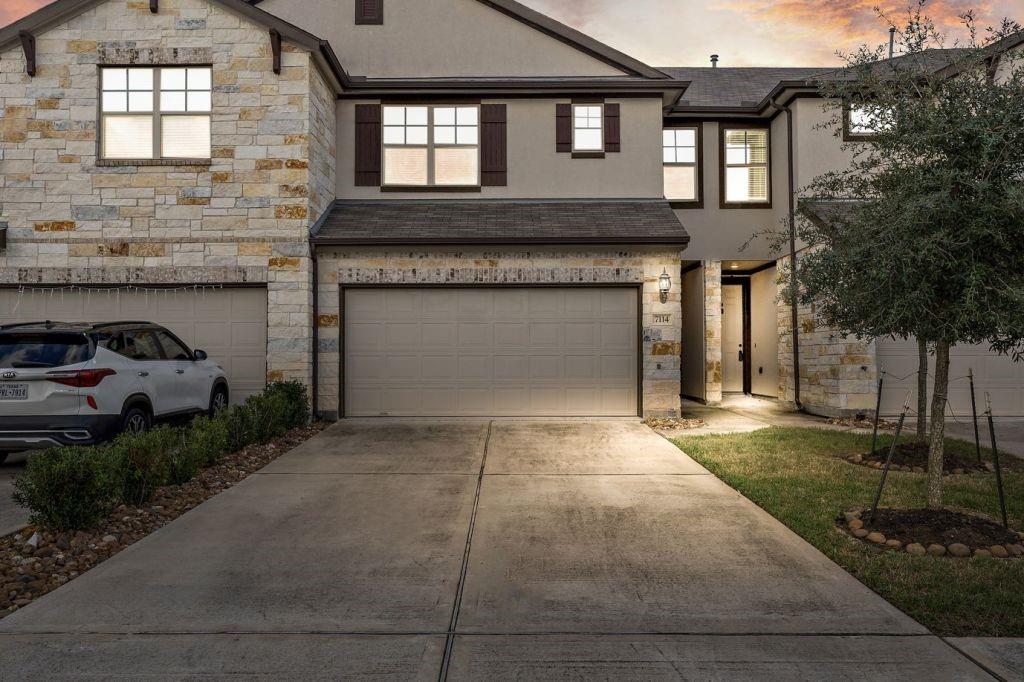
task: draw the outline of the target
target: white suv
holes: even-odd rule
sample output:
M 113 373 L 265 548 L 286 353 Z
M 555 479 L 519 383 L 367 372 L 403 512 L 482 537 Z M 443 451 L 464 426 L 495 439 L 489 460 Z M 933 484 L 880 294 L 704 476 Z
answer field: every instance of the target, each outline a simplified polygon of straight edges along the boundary
M 229 395 L 225 371 L 200 350 L 192 351 L 167 329 L 147 322 L 118 322 L 99 324 L 40 322 L 0 326 L 0 463 L 10 452 L 56 445 L 91 444 L 125 431 L 145 431 L 156 420 L 192 413 L 214 412 L 228 405 Z

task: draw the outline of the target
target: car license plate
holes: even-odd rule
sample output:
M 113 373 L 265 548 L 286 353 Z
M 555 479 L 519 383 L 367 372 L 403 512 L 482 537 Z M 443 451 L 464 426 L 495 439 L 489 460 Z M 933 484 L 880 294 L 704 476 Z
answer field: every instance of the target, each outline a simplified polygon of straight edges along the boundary
M 0 383 L 0 400 L 26 400 L 28 397 L 28 384 L 20 384 Z

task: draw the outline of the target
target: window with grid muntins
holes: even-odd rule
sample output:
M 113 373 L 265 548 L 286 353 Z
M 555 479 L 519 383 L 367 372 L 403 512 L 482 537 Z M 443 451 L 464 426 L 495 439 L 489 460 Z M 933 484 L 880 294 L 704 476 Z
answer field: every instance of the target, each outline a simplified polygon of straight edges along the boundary
M 479 186 L 480 180 L 479 106 L 384 106 L 383 111 L 383 185 L 388 186 Z
M 749 130 L 725 130 L 724 164 L 725 198 L 727 203 L 767 203 L 769 199 L 768 129 L 753 129 Z
M 603 106 L 599 104 L 580 105 L 573 105 L 573 151 L 582 152 L 597 152 L 604 151 L 604 138 L 603 129 L 604 117 Z
M 677 201 L 696 201 L 698 193 L 697 144 L 697 128 L 681 128 L 663 130 L 664 195 L 667 199 Z
M 105 67 L 101 69 L 101 121 L 100 158 L 112 160 L 137 159 L 209 159 L 211 155 L 212 68 L 198 67 Z

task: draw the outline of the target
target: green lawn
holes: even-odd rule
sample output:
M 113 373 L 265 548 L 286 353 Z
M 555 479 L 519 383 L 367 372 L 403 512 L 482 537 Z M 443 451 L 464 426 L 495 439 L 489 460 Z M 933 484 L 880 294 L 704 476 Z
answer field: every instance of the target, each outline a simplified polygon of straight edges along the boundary
M 758 504 L 876 592 L 940 636 L 1024 636 L 1024 559 L 966 559 L 914 557 L 904 552 L 884 551 L 857 541 L 837 528 L 834 520 L 842 510 L 869 507 L 882 472 L 846 462 L 834 456 L 868 451 L 870 435 L 806 428 L 773 427 L 752 433 L 678 438 L 674 441 L 681 449 L 749 499 Z M 948 507 L 980 512 L 997 520 L 999 512 L 994 473 L 947 477 L 945 503 Z M 896 507 L 922 507 L 925 501 L 925 475 L 891 472 L 881 506 Z M 1024 525 L 1024 473 L 1004 473 L 1011 526 L 1020 531 Z M 973 445 L 949 440 L 949 447 L 967 449 L 973 455 Z M 880 442 L 889 443 L 890 436 L 879 436 Z

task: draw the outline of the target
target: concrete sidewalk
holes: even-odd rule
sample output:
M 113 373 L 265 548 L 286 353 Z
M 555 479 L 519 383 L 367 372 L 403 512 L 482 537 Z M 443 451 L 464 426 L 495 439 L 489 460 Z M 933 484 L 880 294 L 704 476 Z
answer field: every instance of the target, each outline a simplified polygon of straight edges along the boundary
M 990 679 L 984 671 L 862 585 L 777 521 L 735 492 L 638 421 L 365 421 L 341 422 L 249 478 L 47 596 L 0 622 L 0 678 L 248 676 L 307 678 L 476 679 L 590 678 L 617 679 Z

